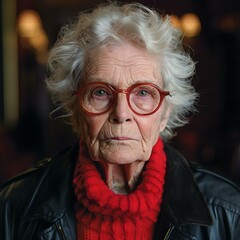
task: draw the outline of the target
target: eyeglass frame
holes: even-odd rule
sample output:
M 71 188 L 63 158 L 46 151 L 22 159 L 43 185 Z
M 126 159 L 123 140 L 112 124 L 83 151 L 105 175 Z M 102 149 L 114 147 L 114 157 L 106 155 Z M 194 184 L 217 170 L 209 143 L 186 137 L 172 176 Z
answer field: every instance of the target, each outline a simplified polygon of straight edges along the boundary
M 117 89 L 112 86 L 112 85 L 105 82 L 90 82 L 78 90 L 73 93 L 73 95 L 75 95 L 80 96 L 81 108 L 89 115 L 95 116 L 100 115 L 106 113 L 111 110 L 116 102 L 117 98 L 117 97 L 119 93 L 126 94 L 127 101 L 128 105 L 131 110 L 131 111 L 140 116 L 145 116 L 153 114 L 160 108 L 162 103 L 166 96 L 171 96 L 170 92 L 161 89 L 155 84 L 147 82 L 143 82 L 137 83 L 132 85 L 126 89 Z M 112 102 L 108 108 L 102 112 L 98 113 L 89 112 L 84 106 L 83 102 L 83 98 L 81 97 L 88 86 L 94 84 L 98 84 L 107 86 L 111 91 L 113 96 L 113 98 Z M 130 103 L 130 95 L 133 89 L 138 86 L 142 86 L 140 85 L 146 85 L 154 87 L 158 91 L 160 96 L 160 100 L 157 107 L 152 112 L 143 114 L 139 113 L 136 112 L 132 107 Z

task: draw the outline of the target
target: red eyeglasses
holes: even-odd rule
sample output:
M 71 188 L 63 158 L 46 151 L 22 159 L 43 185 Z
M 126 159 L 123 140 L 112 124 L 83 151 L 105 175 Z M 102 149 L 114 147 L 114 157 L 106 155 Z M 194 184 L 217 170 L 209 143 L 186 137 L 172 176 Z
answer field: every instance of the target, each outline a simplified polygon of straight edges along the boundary
M 136 114 L 144 116 L 152 114 L 156 112 L 160 107 L 165 97 L 169 95 L 171 96 L 169 92 L 161 90 L 157 85 L 150 83 L 146 82 L 140 83 L 135 84 L 126 89 L 116 89 L 111 85 L 107 83 L 101 82 L 92 82 L 84 86 L 75 93 L 80 97 L 81 106 L 84 111 L 91 115 L 98 115 L 103 114 L 109 111 L 115 104 L 117 99 L 117 95 L 121 93 L 126 95 L 128 104 L 131 110 Z

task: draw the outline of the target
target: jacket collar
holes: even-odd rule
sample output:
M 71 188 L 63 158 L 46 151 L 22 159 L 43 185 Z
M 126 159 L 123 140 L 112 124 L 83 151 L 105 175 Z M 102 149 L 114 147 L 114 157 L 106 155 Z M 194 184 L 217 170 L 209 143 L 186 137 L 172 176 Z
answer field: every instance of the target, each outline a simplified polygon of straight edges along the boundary
M 199 188 L 189 167 L 189 164 L 182 155 L 166 144 L 164 148 L 167 156 L 167 169 L 166 173 L 165 184 L 162 207 L 166 212 L 166 214 L 172 224 L 179 226 L 187 224 L 195 224 L 204 226 L 208 226 L 212 224 L 212 218 L 205 200 Z
M 179 153 L 166 144 L 164 148 L 167 156 L 167 167 L 164 190 L 162 207 L 161 209 L 166 212 L 167 217 L 171 223 L 177 226 L 186 224 L 211 225 L 212 219 L 205 201 L 204 198 L 199 189 L 190 170 L 188 162 Z M 74 218 L 74 204 L 75 199 L 72 184 L 72 178 L 76 160 L 78 155 L 79 147 L 77 144 L 76 146 L 69 150 L 61 153 L 52 159 L 48 166 L 40 166 L 44 168 L 44 173 L 41 180 L 32 196 L 33 196 L 29 203 L 29 206 L 25 215 L 25 219 L 34 218 L 43 218 L 50 222 L 60 218 L 62 216 L 67 212 Z M 37 202 L 41 199 L 40 203 Z

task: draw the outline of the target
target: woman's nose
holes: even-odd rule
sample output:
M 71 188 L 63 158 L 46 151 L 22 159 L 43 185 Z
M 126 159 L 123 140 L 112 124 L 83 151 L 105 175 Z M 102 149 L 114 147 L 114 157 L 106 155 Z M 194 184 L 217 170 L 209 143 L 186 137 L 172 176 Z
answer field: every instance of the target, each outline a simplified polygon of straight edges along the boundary
M 131 122 L 133 118 L 133 113 L 130 108 L 127 101 L 126 94 L 122 93 L 119 93 L 117 96 L 117 98 L 114 106 L 110 115 L 110 121 L 114 123 L 118 123 Z

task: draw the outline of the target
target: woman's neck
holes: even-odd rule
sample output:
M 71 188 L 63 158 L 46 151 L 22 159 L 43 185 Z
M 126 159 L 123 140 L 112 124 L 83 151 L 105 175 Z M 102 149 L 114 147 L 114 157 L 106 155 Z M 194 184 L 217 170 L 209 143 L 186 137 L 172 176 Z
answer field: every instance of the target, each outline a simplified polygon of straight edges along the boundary
M 137 161 L 130 164 L 118 165 L 120 164 L 112 164 L 100 162 L 98 162 L 98 165 L 106 183 L 110 189 L 114 192 L 118 194 L 127 194 L 131 192 L 136 188 L 139 177 L 146 162 L 144 161 Z

